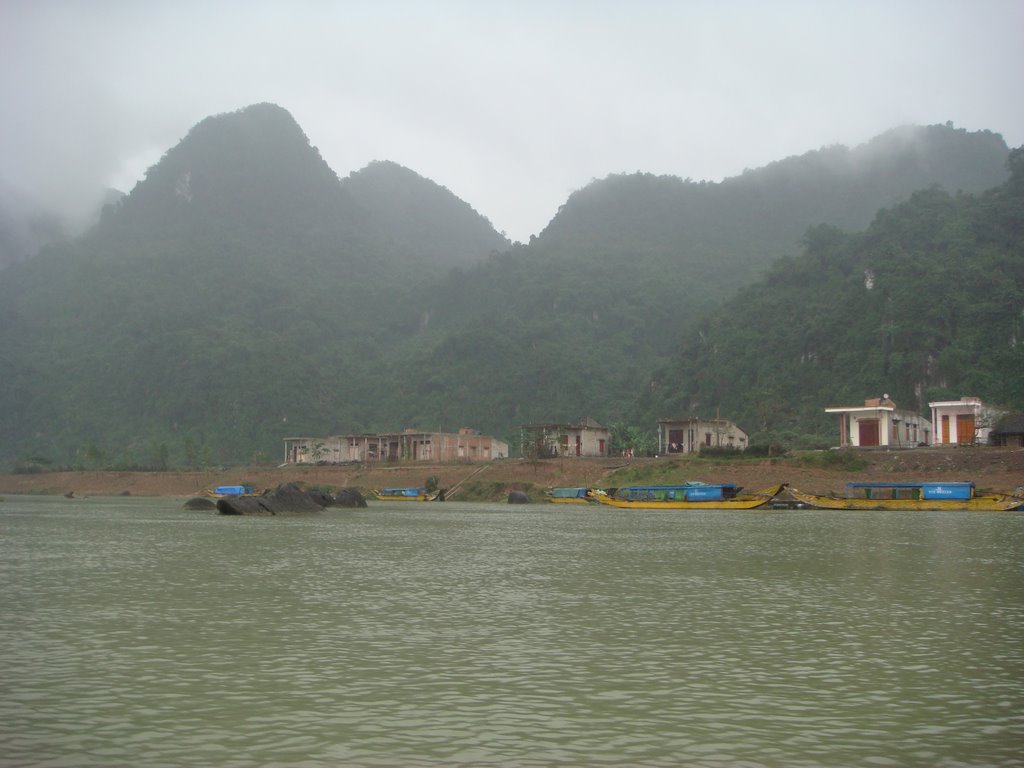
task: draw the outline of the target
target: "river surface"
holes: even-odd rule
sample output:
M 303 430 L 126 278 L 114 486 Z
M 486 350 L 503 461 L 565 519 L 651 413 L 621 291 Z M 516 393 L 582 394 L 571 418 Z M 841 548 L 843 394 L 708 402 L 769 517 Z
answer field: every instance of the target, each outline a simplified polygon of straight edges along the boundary
M 1024 766 L 1024 515 L 1017 513 L 626 511 L 548 505 L 396 504 L 297 518 L 239 518 L 182 510 L 181 499 L 10 497 L 0 503 L 0 766 L 745 766 Z

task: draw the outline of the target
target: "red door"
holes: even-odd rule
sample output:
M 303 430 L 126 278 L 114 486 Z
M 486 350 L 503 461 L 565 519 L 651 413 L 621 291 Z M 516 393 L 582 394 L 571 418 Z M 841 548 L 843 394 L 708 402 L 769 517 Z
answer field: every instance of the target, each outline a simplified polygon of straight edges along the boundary
M 879 446 L 879 419 L 862 419 L 858 421 L 859 439 L 859 445 L 862 447 L 870 447 Z
M 975 422 L 973 415 L 957 415 L 957 443 L 970 444 L 974 442 Z

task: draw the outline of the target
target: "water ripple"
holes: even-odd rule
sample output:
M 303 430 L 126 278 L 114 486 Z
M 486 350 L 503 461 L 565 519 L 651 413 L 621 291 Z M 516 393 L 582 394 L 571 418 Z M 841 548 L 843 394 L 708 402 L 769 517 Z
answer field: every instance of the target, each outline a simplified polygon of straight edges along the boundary
M 0 577 L 4 585 L 0 648 L 0 765 L 153 766 L 619 766 L 1024 765 L 1024 678 L 1022 516 L 772 513 L 633 514 L 459 505 L 413 510 L 381 507 L 296 520 L 223 519 L 182 512 L 165 501 L 96 500 L 73 508 L 60 501 L 13 499 L 0 510 Z

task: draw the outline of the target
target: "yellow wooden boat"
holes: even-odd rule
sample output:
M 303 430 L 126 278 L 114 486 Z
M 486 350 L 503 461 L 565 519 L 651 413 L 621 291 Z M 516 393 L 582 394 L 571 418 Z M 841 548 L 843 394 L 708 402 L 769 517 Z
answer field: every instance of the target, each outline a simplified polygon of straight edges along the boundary
M 780 484 L 750 493 L 740 494 L 741 487 L 731 484 L 710 484 L 691 482 L 678 485 L 662 485 L 632 486 L 608 490 L 603 494 L 594 494 L 594 498 L 601 504 L 623 509 L 661 509 L 668 510 L 721 509 L 744 510 L 757 508 L 769 503 L 786 485 Z
M 856 482 L 847 484 L 845 496 L 809 494 L 792 487 L 788 490 L 796 501 L 818 509 L 847 510 L 937 511 L 1009 511 L 1024 508 L 1024 493 L 1018 490 L 1013 493 L 976 494 L 974 482 Z
M 378 500 L 383 501 L 433 501 L 437 500 L 439 493 L 429 491 L 424 488 L 386 488 L 377 490 L 371 490 L 371 494 Z
M 590 495 L 595 491 L 586 487 L 558 487 L 552 488 L 545 492 L 546 501 L 551 503 L 566 504 L 593 504 L 597 501 Z

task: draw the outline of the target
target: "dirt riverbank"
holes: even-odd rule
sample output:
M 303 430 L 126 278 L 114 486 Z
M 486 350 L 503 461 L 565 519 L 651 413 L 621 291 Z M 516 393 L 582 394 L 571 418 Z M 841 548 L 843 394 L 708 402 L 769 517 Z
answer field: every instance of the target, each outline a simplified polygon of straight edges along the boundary
M 467 464 L 375 466 L 357 465 L 262 467 L 255 466 L 196 472 L 136 472 L 102 471 L 53 472 L 33 474 L 0 474 L 0 494 L 39 494 L 89 496 L 193 496 L 220 484 L 248 483 L 258 488 L 272 488 L 286 482 L 326 488 L 357 487 L 367 493 L 371 488 L 425 485 L 428 477 L 437 476 L 441 487 L 460 489 L 453 500 L 464 498 L 504 500 L 511 489 L 536 494 L 551 486 L 607 487 L 635 483 L 672 483 L 687 480 L 736 483 L 751 491 L 784 482 L 810 492 L 840 491 L 847 482 L 862 480 L 887 481 L 974 481 L 979 490 L 1008 490 L 1024 484 L 1024 450 L 983 447 L 957 448 L 928 448 L 898 451 L 864 451 L 840 457 L 836 451 L 799 454 L 777 459 L 744 459 L 722 460 L 672 456 L 649 459 L 552 459 L 536 462 L 512 459 L 485 464 Z

